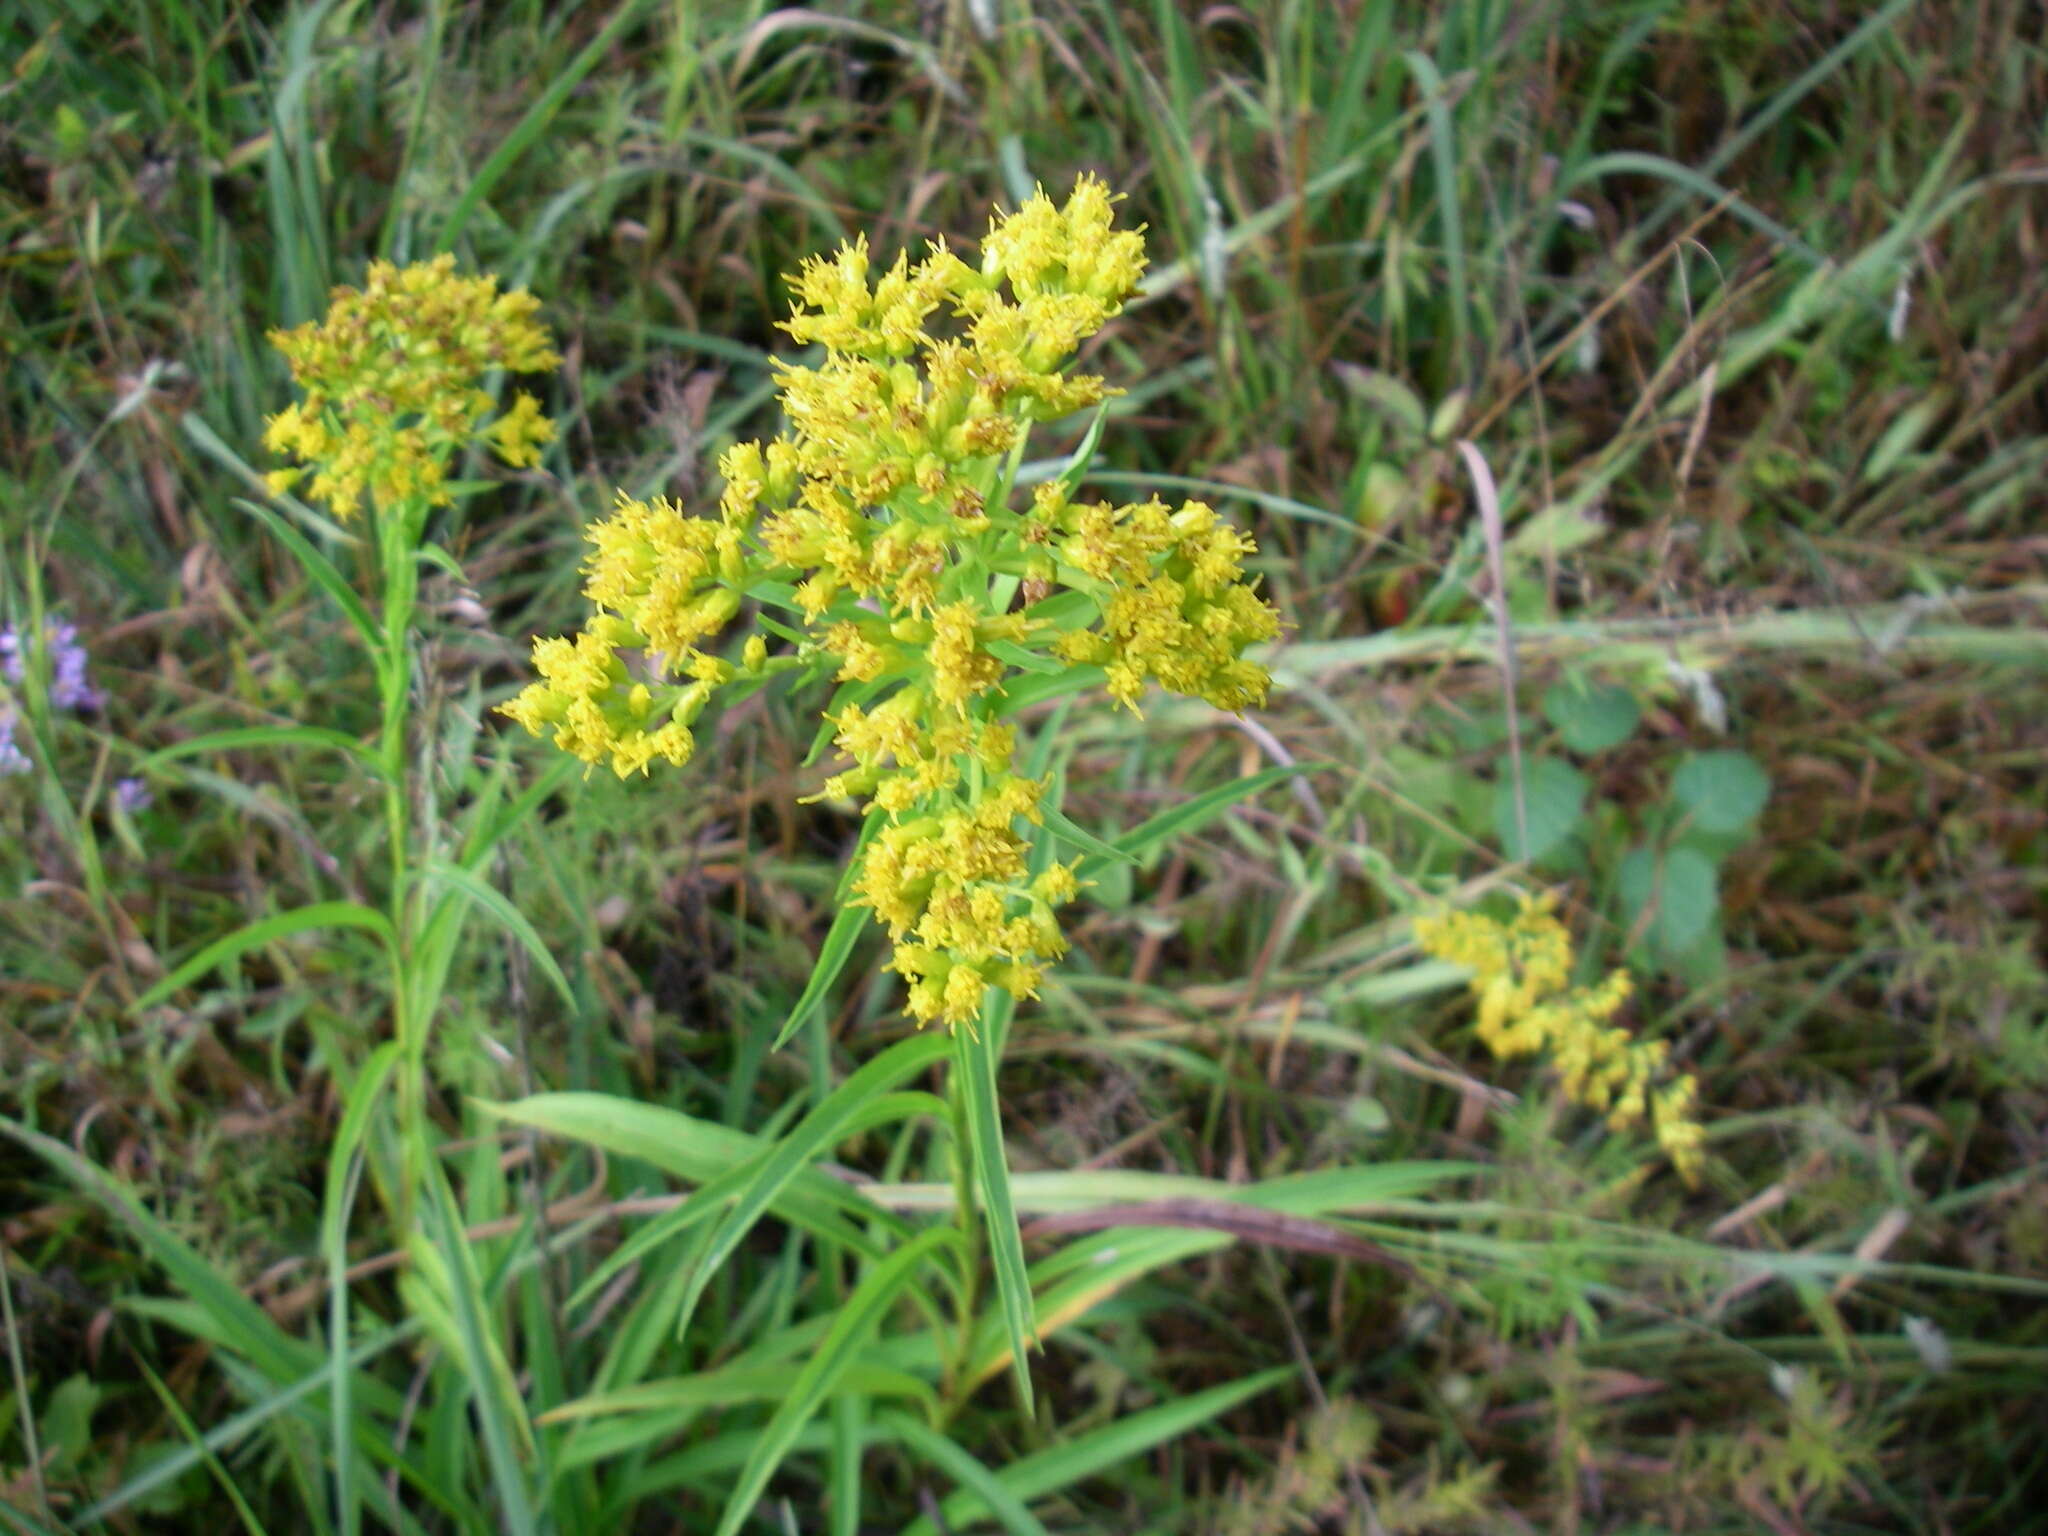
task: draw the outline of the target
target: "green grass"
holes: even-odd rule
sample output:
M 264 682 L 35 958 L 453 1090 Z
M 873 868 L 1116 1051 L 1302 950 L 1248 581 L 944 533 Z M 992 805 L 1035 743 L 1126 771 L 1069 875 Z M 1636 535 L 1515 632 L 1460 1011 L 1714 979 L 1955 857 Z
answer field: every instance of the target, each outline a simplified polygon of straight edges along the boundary
M 0 1403 L 0 1526 L 25 1530 L 787 1531 L 2022 1531 L 2037 1519 L 2048 1258 L 2048 993 L 2041 469 L 2048 456 L 2040 206 L 2048 59 L 2023 6 L 1181 4 L 372 6 L 20 3 L 0 87 L 0 618 L 76 622 L 106 702 L 82 715 L 13 689 L 35 771 L 0 787 L 0 1217 L 10 1342 Z M 1089 363 L 1125 386 L 1094 457 L 1105 493 L 1198 485 L 1257 532 L 1266 587 L 1294 626 L 1256 730 L 1160 699 L 1141 724 L 1079 699 L 1046 731 L 1073 823 L 1105 838 L 1206 802 L 1215 813 L 1095 868 L 1066 965 L 1002 1038 L 993 1102 L 951 1125 L 868 935 L 830 941 L 856 820 L 809 794 L 815 699 L 771 689 L 702 729 L 698 761 L 646 784 L 579 779 L 487 714 L 522 679 L 526 636 L 574 622 L 578 530 L 621 486 L 707 504 L 724 444 L 769 429 L 782 271 L 858 229 L 880 248 L 978 236 L 988 205 L 1100 171 L 1150 227 L 1153 277 Z M 533 288 L 569 362 L 548 386 L 561 442 L 469 503 L 420 590 L 408 812 L 445 872 L 418 1222 L 396 1229 L 383 1196 L 404 1177 L 388 1108 L 385 808 L 367 757 L 380 698 L 336 591 L 375 575 L 366 550 L 316 521 L 281 524 L 338 574 L 326 585 L 245 498 L 286 379 L 264 332 L 307 319 L 373 258 L 439 251 Z M 1409 913 L 1513 878 L 1559 886 L 1587 963 L 1637 967 L 1635 1021 L 1701 1077 L 1710 1162 L 1700 1190 L 1477 1045 L 1457 976 L 1407 947 Z M 1710 933 L 1681 954 L 1646 927 L 1629 858 L 1685 842 L 1673 776 L 1702 751 L 1744 752 L 1770 780 L 1762 815 L 1713 852 Z M 1634 727 L 1580 751 L 1544 707 L 1560 680 L 1624 690 Z M 1561 847 L 1516 872 L 1513 787 L 1561 783 L 1578 776 Z M 971 1202 L 1015 1205 L 1022 1244 L 989 1243 L 955 1191 L 955 1140 L 985 1154 Z M 1489 548 L 1463 438 L 1497 482 L 1502 537 Z M 1201 797 L 1286 761 L 1301 765 L 1227 811 Z M 1116 1210 L 1176 1200 L 1191 1225 L 1129 1226 Z M 1504 574 L 1515 732 L 1489 595 Z M 1047 1340 L 1015 1380 L 1026 1301 Z M 155 805 L 117 810 L 115 780 L 140 774 Z M 290 931 L 309 907 L 355 926 Z

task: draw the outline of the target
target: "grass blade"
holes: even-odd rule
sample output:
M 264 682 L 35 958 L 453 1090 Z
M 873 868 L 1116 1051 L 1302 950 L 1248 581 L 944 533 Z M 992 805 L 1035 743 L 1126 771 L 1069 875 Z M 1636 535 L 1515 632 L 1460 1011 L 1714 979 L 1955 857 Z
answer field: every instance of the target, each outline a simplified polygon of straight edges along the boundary
M 390 922 L 383 914 L 357 902 L 333 901 L 313 904 L 251 923 L 212 943 L 152 986 L 131 1005 L 133 1012 L 142 1012 L 202 975 L 248 951 L 306 931 L 331 927 L 358 927 L 374 933 L 390 951 L 396 944 Z
M 959 1244 L 958 1234 L 949 1228 L 935 1228 L 922 1233 L 870 1270 L 835 1316 L 832 1326 L 757 1440 L 717 1528 L 716 1536 L 735 1536 L 794 1441 L 851 1365 L 858 1350 L 875 1331 L 887 1309 L 913 1280 L 917 1270 L 939 1247 Z
M 937 1064 L 948 1054 L 949 1044 L 943 1035 L 919 1035 L 897 1042 L 851 1075 L 763 1157 L 704 1252 L 686 1290 L 675 1325 L 680 1337 L 712 1276 L 731 1255 L 794 1177 L 813 1159 L 845 1137 L 850 1122 L 905 1081 Z M 921 1098 L 942 1116 L 945 1105 L 928 1096 L 903 1095 L 905 1112 L 916 1112 Z M 692 1200 L 711 1194 L 707 1185 Z
M 477 1103 L 476 1107 L 485 1114 L 592 1144 L 618 1156 L 636 1158 L 694 1184 L 710 1183 L 765 1150 L 760 1139 L 670 1109 L 592 1092 L 534 1095 L 512 1104 Z M 850 1187 L 813 1169 L 802 1169 L 774 1199 L 771 1210 L 814 1235 L 873 1259 L 884 1251 L 860 1223 L 876 1224 L 907 1238 L 910 1227 Z
M 845 905 L 836 915 L 802 993 L 771 1046 L 771 1050 L 778 1050 L 798 1031 L 822 1002 L 844 967 L 858 938 L 870 922 L 870 910 L 864 906 Z
M 538 1527 L 521 1464 L 520 1449 L 535 1443 L 502 1355 L 483 1332 L 488 1308 L 482 1293 L 482 1282 L 452 1194 L 436 1167 L 427 1181 L 433 1190 L 446 1299 L 467 1368 L 469 1396 L 475 1405 L 494 1485 L 498 1491 L 501 1526 L 513 1536 L 537 1536 Z M 415 1275 L 424 1283 L 429 1279 L 415 1267 Z
M 421 878 L 445 884 L 493 917 L 526 951 L 573 1015 L 579 1005 L 570 983 L 530 920 L 502 893 L 467 868 L 442 861 L 432 861 L 421 872 Z
M 1280 1367 L 1122 1418 L 1077 1440 L 1024 1457 L 996 1475 L 996 1481 L 1017 1501 L 1040 1497 L 1115 1466 L 1175 1438 L 1294 1376 L 1292 1367 Z M 977 1490 L 963 1486 L 940 1505 L 946 1526 L 958 1530 L 990 1510 Z M 939 1536 L 930 1517 L 921 1517 L 906 1527 L 901 1536 Z M 900 1430 L 892 1420 L 886 1427 Z
M 986 1024 L 979 1031 L 959 1030 L 954 1035 L 956 1085 L 966 1112 L 969 1147 L 955 1149 L 955 1156 L 969 1155 L 981 1197 L 1014 1374 L 1026 1416 L 1032 1412 L 1033 1395 L 1026 1352 L 1032 1334 L 1030 1285 L 1016 1213 L 1012 1201 L 1007 1160 L 997 1108 L 993 1032 Z
M 1305 770 L 1299 766 L 1283 764 L 1215 788 L 1177 804 L 1113 839 L 1112 846 L 1120 858 L 1133 859 L 1185 832 L 1194 829 L 1235 804 L 1249 798 Z M 1083 859 L 1078 871 L 1083 880 L 1102 869 L 1107 861 L 1099 856 Z
M 951 1478 L 964 1494 L 970 1494 L 1013 1536 L 1051 1536 L 1046 1527 L 1030 1511 L 1022 1499 L 1003 1483 L 1002 1479 L 956 1443 L 921 1422 L 899 1412 L 887 1412 L 879 1419 L 912 1453 Z
M 353 1536 L 360 1528 L 360 1496 L 354 1482 L 355 1459 L 349 1444 L 355 1425 L 352 1370 L 346 1365 L 350 1345 L 347 1240 L 349 1217 L 360 1173 L 356 1158 L 385 1085 L 401 1058 L 397 1041 L 388 1041 L 376 1048 L 351 1089 L 329 1153 L 323 1205 L 321 1247 L 329 1278 L 330 1452 L 333 1458 L 338 1527 L 343 1536 Z
M 262 748 L 320 748 L 337 750 L 375 771 L 379 766 L 373 752 L 360 741 L 339 731 L 313 726 L 264 726 L 220 730 L 180 741 L 150 753 L 139 765 L 139 771 L 147 772 L 182 758 L 213 753 Z
M 453 250 L 482 201 L 520 158 L 539 140 L 578 84 L 604 59 L 620 35 L 639 18 L 645 0 L 627 0 L 537 99 L 498 144 L 466 188 L 439 234 L 435 249 L 438 253 Z
M 263 1309 L 222 1276 L 199 1253 L 146 1210 L 132 1194 L 67 1145 L 0 1116 L 0 1130 L 63 1173 L 132 1231 L 147 1254 L 165 1271 L 175 1286 L 209 1317 L 224 1341 L 266 1376 L 279 1383 L 297 1381 L 319 1360 L 305 1345 L 288 1337 Z

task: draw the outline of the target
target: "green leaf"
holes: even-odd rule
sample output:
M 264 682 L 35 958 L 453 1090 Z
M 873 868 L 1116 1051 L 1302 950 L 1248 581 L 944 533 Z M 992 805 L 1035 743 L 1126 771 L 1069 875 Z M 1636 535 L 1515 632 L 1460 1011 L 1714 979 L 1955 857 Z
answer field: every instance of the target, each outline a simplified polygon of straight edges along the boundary
M 1279 1367 L 1121 1418 L 1078 1439 L 1020 1458 L 995 1475 L 998 1483 L 1019 1502 L 1046 1496 L 1140 1456 L 1154 1447 L 1179 1438 L 1252 1397 L 1275 1387 L 1295 1376 L 1292 1367 Z M 990 1508 L 976 1489 L 963 1486 L 941 1503 L 939 1512 L 948 1529 L 962 1530 Z M 933 1521 L 927 1514 L 905 1526 L 901 1536 L 939 1536 Z
M 1012 1536 L 1051 1536 L 1046 1527 L 1030 1511 L 1023 1499 L 1005 1485 L 1000 1477 L 956 1443 L 919 1421 L 897 1411 L 879 1415 L 879 1422 L 895 1434 L 912 1453 L 953 1480 L 964 1494 L 972 1495 Z
M 1567 749 L 1584 756 L 1615 747 L 1634 733 L 1641 719 L 1641 710 L 1630 690 L 1613 684 L 1594 682 L 1581 685 L 1565 679 L 1548 688 L 1541 703 L 1544 715 L 1558 731 Z
M 675 1329 L 680 1336 L 710 1280 L 798 1173 L 848 1134 L 852 1122 L 869 1108 L 887 1108 L 892 1120 L 927 1110 L 944 1113 L 944 1103 L 930 1095 L 894 1095 L 899 1102 L 887 1102 L 893 1088 L 944 1060 L 950 1045 L 943 1035 L 917 1035 L 895 1043 L 852 1074 L 753 1165 L 743 1170 L 736 1196 L 705 1185 L 691 1200 L 735 1201 L 696 1266 L 678 1313 Z
M 1678 768 L 1671 785 L 1671 799 L 1687 812 L 1693 825 L 1710 834 L 1731 834 L 1747 828 L 1762 811 L 1769 798 L 1771 780 L 1760 764 L 1747 753 L 1729 750 L 1692 755 Z
M 572 1013 L 577 1012 L 578 1004 L 573 989 L 530 920 L 502 893 L 467 868 L 437 860 L 429 862 L 417 877 L 447 885 L 491 916 L 520 943 Z
M 1070 664 L 1009 641 L 994 640 L 986 643 L 985 649 L 991 656 L 1023 671 L 1049 676 L 1059 676 L 1070 670 Z
M 1639 846 L 1624 856 L 1617 881 L 1627 926 L 1633 927 L 1647 910 L 1653 912 L 1646 932 L 1660 953 L 1668 957 L 1683 954 L 1699 941 L 1718 912 L 1718 879 L 1714 862 L 1696 849 L 1681 845 L 1666 851 L 1660 863 L 1654 850 Z
M 533 1433 L 507 1359 L 495 1338 L 485 1332 L 491 1309 L 453 1194 L 437 1167 L 430 1165 L 426 1181 L 432 1192 L 437 1244 L 444 1284 L 439 1298 L 448 1304 L 471 1401 L 475 1405 L 498 1502 L 497 1516 L 511 1536 L 537 1536 L 538 1524 L 530 1499 L 524 1466 L 534 1449 Z M 418 1262 L 430 1249 L 415 1244 L 410 1278 L 427 1287 L 436 1278 Z
M 343 1536 L 354 1536 L 361 1524 L 360 1492 L 354 1480 L 355 1458 L 348 1445 L 356 1426 L 353 1404 L 353 1372 L 346 1363 L 350 1338 L 347 1234 L 359 1173 L 356 1158 L 385 1085 L 400 1060 L 399 1043 L 387 1040 L 375 1050 L 349 1090 L 340 1123 L 329 1150 L 321 1223 L 321 1248 L 329 1279 L 328 1312 L 330 1386 L 329 1447 Z
M 1031 1286 L 1009 1182 L 1009 1172 L 997 1105 L 992 1021 L 986 1018 L 978 1030 L 959 1029 L 955 1035 L 955 1070 L 966 1116 L 970 1147 L 954 1149 L 954 1156 L 970 1155 L 981 1196 L 1013 1371 L 1026 1417 L 1033 1412 L 1033 1395 L 1026 1350 L 1033 1333 Z
M 550 1424 L 624 1414 L 651 1414 L 759 1402 L 781 1402 L 791 1395 L 804 1369 L 796 1364 L 736 1364 L 709 1371 L 639 1383 L 613 1391 L 577 1398 L 545 1412 L 538 1422 Z M 838 1379 L 837 1390 L 879 1396 L 914 1398 L 936 1408 L 937 1396 L 929 1382 L 896 1368 L 857 1361 L 848 1365 Z
M 1493 793 L 1494 829 L 1505 852 L 1513 860 L 1539 861 L 1561 850 L 1580 822 L 1590 786 L 1583 773 L 1561 760 L 1545 756 L 1525 759 L 1522 787 L 1525 796 L 1527 841 L 1525 846 L 1515 801 L 1516 784 L 1505 767 Z
M 379 766 L 372 750 L 357 739 L 338 731 L 312 726 L 265 726 L 220 730 L 175 743 L 148 754 L 139 765 L 138 772 L 148 772 L 180 758 L 213 753 L 260 748 L 320 748 L 338 750 L 377 772 Z
M 956 1230 L 940 1227 L 923 1232 L 873 1267 L 834 1315 L 830 1329 L 759 1436 L 718 1524 L 716 1536 L 736 1536 L 800 1432 L 853 1364 L 858 1352 L 875 1332 L 888 1309 L 938 1248 L 960 1244 Z
M 1119 858 L 1134 859 L 1180 834 L 1197 828 L 1233 805 L 1250 798 L 1306 770 L 1297 764 L 1274 767 L 1210 790 L 1169 808 L 1115 838 L 1111 843 Z M 1080 878 L 1091 878 L 1107 861 L 1099 856 L 1084 860 L 1079 869 Z
M 499 139 L 488 158 L 466 187 L 441 230 L 435 248 L 437 252 L 453 251 L 472 217 L 495 185 L 542 136 L 582 79 L 607 57 L 620 36 L 639 20 L 644 3 L 622 4 L 570 63 L 551 80 L 515 125 Z
M 365 605 L 336 567 L 295 528 L 270 508 L 256 502 L 237 498 L 233 504 L 257 518 L 290 551 L 311 580 L 336 603 L 364 643 L 381 672 L 385 655 L 384 639 L 381 630 Z M 194 418 L 187 416 L 188 433 Z
M 761 1139 L 674 1110 L 608 1095 L 589 1093 L 552 1093 L 532 1096 L 511 1104 L 476 1103 L 482 1113 L 588 1143 L 620 1157 L 637 1158 L 693 1184 L 705 1184 L 726 1175 L 764 1150 Z M 865 1228 L 878 1224 L 899 1238 L 909 1235 L 908 1225 L 838 1180 L 809 1168 L 801 1170 L 775 1198 L 770 1208 L 779 1216 L 822 1238 L 869 1257 L 879 1257 L 883 1249 Z
M 771 1050 L 780 1049 L 811 1016 L 813 1011 L 821 1005 L 849 959 L 857 940 L 870 921 L 870 909 L 863 905 L 845 904 L 836 914 L 803 991 L 771 1046 Z M 869 818 L 871 826 L 880 818 Z
M 248 951 L 306 931 L 330 927 L 358 927 L 374 933 L 390 951 L 396 947 L 390 921 L 381 913 L 355 902 L 333 901 L 310 905 L 254 922 L 210 944 L 147 990 L 132 1006 L 131 1012 L 141 1013 L 201 976 Z
M 1106 864 L 1113 862 L 1134 865 L 1139 862 L 1136 856 L 1103 839 L 1074 822 L 1053 804 L 1042 802 L 1039 808 L 1043 825 L 1060 840 Z
M 320 1362 L 317 1353 L 284 1333 L 265 1311 L 152 1214 L 129 1191 L 63 1143 L 0 1116 L 0 1130 L 44 1159 L 130 1228 L 144 1250 L 209 1319 L 218 1337 L 275 1383 L 295 1382 Z

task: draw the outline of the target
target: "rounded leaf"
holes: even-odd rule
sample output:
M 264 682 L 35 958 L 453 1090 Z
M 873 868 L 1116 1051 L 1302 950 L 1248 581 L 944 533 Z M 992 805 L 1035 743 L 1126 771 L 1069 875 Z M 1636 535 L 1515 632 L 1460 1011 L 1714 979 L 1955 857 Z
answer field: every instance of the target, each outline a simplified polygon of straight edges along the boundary
M 1642 713 L 1633 695 L 1626 688 L 1604 683 L 1577 684 L 1561 680 L 1546 691 L 1542 703 L 1543 713 L 1560 734 L 1565 745 L 1574 752 L 1589 755 L 1616 746 L 1635 732 Z
M 1634 928 L 1646 910 L 1652 913 L 1646 932 L 1659 952 L 1668 957 L 1689 951 L 1708 930 L 1719 910 L 1718 873 L 1713 861 L 1696 849 L 1679 845 L 1660 858 L 1653 849 L 1638 846 L 1624 856 L 1617 879 L 1627 926 Z
M 1524 843 L 1522 819 L 1517 815 L 1514 776 L 1506 767 L 1494 790 L 1493 814 L 1496 833 L 1506 854 L 1514 860 L 1539 860 L 1561 849 L 1580 821 L 1590 786 L 1585 776 L 1569 764 L 1555 758 L 1537 757 L 1525 761 L 1522 782 L 1526 805 L 1526 847 Z
M 1770 783 L 1767 773 L 1750 754 L 1738 751 L 1717 751 L 1694 755 L 1681 765 L 1672 781 L 1671 796 L 1700 830 L 1715 834 L 1734 833 L 1747 827 L 1761 812 L 1769 797 Z

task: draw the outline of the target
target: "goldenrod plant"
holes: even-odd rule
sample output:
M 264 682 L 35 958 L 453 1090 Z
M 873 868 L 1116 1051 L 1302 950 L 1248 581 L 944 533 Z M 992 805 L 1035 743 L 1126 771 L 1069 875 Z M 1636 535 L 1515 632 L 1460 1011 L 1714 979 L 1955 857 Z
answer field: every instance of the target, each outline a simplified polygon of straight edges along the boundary
M 1121 311 L 1146 266 L 1141 231 L 1117 228 L 1109 186 L 1084 174 L 1061 204 L 1040 190 L 1012 214 L 995 216 L 973 264 L 939 241 L 878 271 L 860 237 L 791 275 L 790 336 L 823 349 L 817 362 L 775 364 L 785 434 L 727 450 L 716 516 L 694 517 L 670 500 L 627 497 L 589 530 L 584 592 L 595 610 L 580 634 L 536 641 L 534 681 L 503 712 L 584 763 L 627 776 L 691 759 L 694 723 L 722 689 L 752 688 L 779 672 L 838 684 L 823 720 L 844 761 L 817 798 L 863 800 L 866 830 L 847 881 L 850 920 L 836 924 L 785 1039 L 835 976 L 865 914 L 887 928 L 911 1017 L 954 1034 L 950 1097 L 962 1317 L 944 1374 L 955 1402 L 982 1377 L 974 1324 L 977 1206 L 986 1218 L 1007 1342 L 1003 1353 L 1028 1404 L 1032 1303 L 996 1106 L 995 1070 L 1014 1003 L 1034 996 L 1066 946 L 1055 911 L 1078 896 L 1090 852 L 1128 858 L 1163 828 L 1118 848 L 1079 830 L 1058 812 L 1051 773 L 1023 765 L 1016 708 L 1097 687 L 1134 712 L 1151 683 L 1237 712 L 1264 699 L 1269 677 L 1246 649 L 1279 635 L 1279 620 L 1244 567 L 1254 541 L 1201 502 L 1114 504 L 1077 495 L 1096 436 L 1091 432 L 1060 474 L 1022 495 L 1015 481 L 1033 428 L 1100 405 L 1116 391 L 1103 378 L 1073 370 L 1074 352 Z M 686 1320 L 716 1259 L 737 1244 L 752 1216 L 726 1220 L 679 1305 Z M 928 1048 L 910 1041 L 870 1065 L 879 1078 L 931 1062 Z M 1254 775 L 1197 809 L 1209 812 L 1272 781 Z
M 582 634 L 535 643 L 536 681 L 504 713 L 587 763 L 607 763 L 621 776 L 690 759 L 693 723 L 720 689 L 787 665 L 830 674 L 842 686 L 826 716 L 850 765 L 826 781 L 824 797 L 863 797 L 877 828 L 865 842 L 852 890 L 888 929 L 916 1019 L 972 1027 L 992 986 L 1028 999 L 1066 947 L 1054 911 L 1077 895 L 1076 860 L 1033 868 L 1025 828 L 1040 823 L 1047 781 L 1020 771 L 1007 683 L 1101 687 L 1133 711 L 1149 683 L 1235 711 L 1263 700 L 1269 679 L 1245 649 L 1279 634 L 1279 620 L 1243 567 L 1254 541 L 1203 504 L 1077 500 L 1073 472 L 1016 497 L 1013 479 L 1033 427 L 1102 403 L 1115 389 L 1070 367 L 1075 350 L 1121 310 L 1146 266 L 1141 232 L 1117 227 L 1107 184 L 1084 174 L 1062 205 L 1040 193 L 992 225 L 973 265 L 940 243 L 875 273 L 864 237 L 802 266 L 786 331 L 824 349 L 817 365 L 776 365 L 786 435 L 729 449 L 717 518 L 692 518 L 670 501 L 627 498 L 589 530 L 586 594 L 596 611 Z M 751 630 L 731 661 L 710 650 L 751 600 L 782 615 Z

